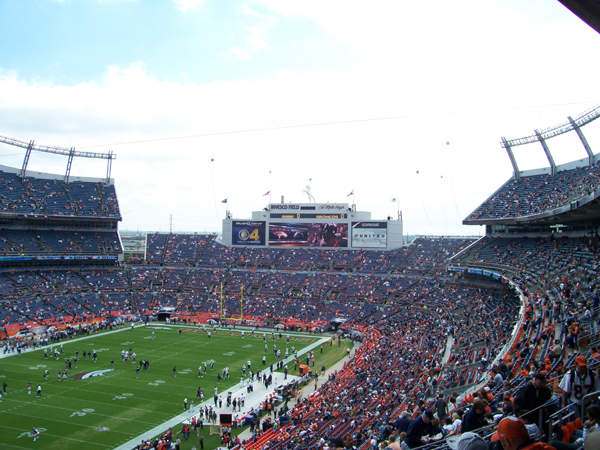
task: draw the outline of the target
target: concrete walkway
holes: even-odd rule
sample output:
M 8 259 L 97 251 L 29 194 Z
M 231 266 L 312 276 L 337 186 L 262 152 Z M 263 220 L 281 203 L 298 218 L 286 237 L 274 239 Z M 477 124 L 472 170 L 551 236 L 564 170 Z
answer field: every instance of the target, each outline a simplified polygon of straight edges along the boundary
M 454 344 L 454 340 L 453 336 L 449 334 L 447 338 L 447 342 L 445 350 L 440 366 L 443 367 L 445 366 L 449 359 L 452 351 L 452 348 Z

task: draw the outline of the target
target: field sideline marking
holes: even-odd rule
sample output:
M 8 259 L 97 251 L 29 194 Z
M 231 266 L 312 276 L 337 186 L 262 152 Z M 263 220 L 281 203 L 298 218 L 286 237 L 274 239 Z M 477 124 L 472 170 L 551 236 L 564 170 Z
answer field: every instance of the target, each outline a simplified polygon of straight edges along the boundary
M 7 399 L 12 402 L 18 402 L 19 404 L 11 408 L 5 410 L 6 413 L 11 413 L 18 408 L 25 406 L 41 405 L 42 399 L 38 401 L 23 401 L 12 399 Z M 52 409 L 70 412 L 76 412 L 82 409 L 76 409 L 66 408 L 54 405 L 49 405 L 44 403 L 43 406 L 46 411 Z M 146 411 L 144 408 L 121 405 L 116 403 L 111 405 L 112 408 L 119 408 L 127 410 L 137 410 Z M 115 415 L 104 414 L 96 411 L 92 413 L 87 413 L 91 416 L 96 416 L 100 417 L 113 418 Z M 134 423 L 136 422 L 147 423 L 145 420 L 121 418 L 121 420 Z M 108 404 L 91 400 L 87 400 L 91 406 L 95 406 L 97 405 L 104 406 Z M 50 394 L 41 398 L 49 398 L 60 397 L 60 394 Z M 158 402 L 162 404 L 172 405 L 172 402 Z M 70 389 L 77 389 L 76 386 Z M 96 393 L 95 391 L 86 391 Z M 70 397 L 66 397 L 64 398 L 71 399 Z M 159 411 L 155 413 L 161 414 Z M 169 413 L 161 413 L 165 415 Z
M 107 445 L 73 438 L 62 436 L 55 435 L 45 432 L 39 436 L 50 436 L 54 438 L 66 440 L 74 441 L 91 445 L 100 446 L 100 447 L 109 449 L 112 447 Z M 31 449 L 31 446 L 27 447 L 22 447 L 10 444 L 2 443 L 3 446 L 11 446 L 17 448 L 23 448 L 29 450 Z M 6 426 L 0 425 L 0 428 L 4 428 L 8 429 L 12 431 L 19 431 L 12 427 L 8 427 Z M 22 430 L 25 431 L 31 431 L 29 430 Z M 31 438 L 27 438 L 28 440 Z
M 26 417 L 33 419 L 46 420 L 44 421 L 55 422 L 65 424 L 75 425 L 92 431 L 98 428 L 92 425 L 88 425 L 73 423 L 73 421 L 65 421 L 51 418 L 42 416 L 41 417 L 37 417 L 30 414 L 24 414 L 13 412 L 11 412 L 12 415 Z M 130 435 L 132 432 L 112 430 L 111 428 L 110 432 L 118 434 L 126 435 Z M 71 440 L 75 440 L 79 441 L 78 439 L 70 438 Z M 81 440 L 81 442 L 89 442 L 87 441 Z

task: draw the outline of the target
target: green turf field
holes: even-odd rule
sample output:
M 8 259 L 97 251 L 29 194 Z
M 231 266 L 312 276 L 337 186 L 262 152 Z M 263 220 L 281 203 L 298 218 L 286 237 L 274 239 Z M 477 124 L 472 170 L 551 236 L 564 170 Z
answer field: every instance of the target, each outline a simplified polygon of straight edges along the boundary
M 62 342 L 65 353 L 58 361 L 51 357 L 45 359 L 42 350 L 0 359 L 0 384 L 7 382 L 7 391 L 0 404 L 0 449 L 112 449 L 182 413 L 184 397 L 197 403 L 196 392 L 199 386 L 203 388 L 206 400 L 212 398 L 214 387 L 218 385 L 219 393 L 240 382 L 243 364 L 250 358 L 254 370 L 263 367 L 261 363 L 264 350 L 262 331 L 252 338 L 247 331 L 245 339 L 241 339 L 239 332 L 219 331 L 210 338 L 195 329 L 179 333 L 178 328 L 161 325 L 151 325 L 132 329 L 126 328 L 121 330 Z M 284 338 L 275 342 L 284 354 L 286 346 L 294 346 L 300 351 L 320 337 L 292 334 L 289 345 Z M 76 350 L 80 352 L 77 369 L 74 364 L 68 374 L 68 381 L 57 381 L 57 369 L 65 369 L 64 358 L 74 358 Z M 344 350 L 336 345 L 322 355 L 317 351 L 317 365 L 339 360 Z M 121 351 L 131 348 L 137 355 L 137 364 L 121 362 Z M 215 360 L 214 370 L 203 377 L 197 376 L 200 363 Z M 83 373 L 111 369 L 110 358 L 114 359 L 114 371 L 107 371 L 101 376 L 79 379 Z M 271 335 L 267 332 L 267 366 L 276 361 L 272 349 Z M 138 380 L 135 369 L 142 358 L 150 361 L 149 371 L 142 370 Z M 217 375 L 227 365 L 230 369 L 230 379 L 217 383 Z M 96 349 L 98 361 L 83 360 L 83 353 Z M 41 431 L 38 440 L 34 442 L 31 436 L 32 426 Z M 37 397 L 36 390 L 38 383 L 42 388 L 42 397 Z M 44 369 L 50 372 L 49 381 L 44 381 Z M 27 394 L 26 384 L 32 383 L 31 394 Z M 177 377 L 173 376 L 173 366 L 177 367 Z M 183 448 L 191 448 L 189 441 Z

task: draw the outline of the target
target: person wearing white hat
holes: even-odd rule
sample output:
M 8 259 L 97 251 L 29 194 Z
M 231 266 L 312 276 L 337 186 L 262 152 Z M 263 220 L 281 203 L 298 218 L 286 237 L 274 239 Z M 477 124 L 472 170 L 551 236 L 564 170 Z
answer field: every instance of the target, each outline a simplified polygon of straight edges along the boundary
M 488 445 L 478 434 L 470 432 L 466 432 L 458 436 L 453 436 L 449 437 L 446 441 L 451 450 L 488 450 Z

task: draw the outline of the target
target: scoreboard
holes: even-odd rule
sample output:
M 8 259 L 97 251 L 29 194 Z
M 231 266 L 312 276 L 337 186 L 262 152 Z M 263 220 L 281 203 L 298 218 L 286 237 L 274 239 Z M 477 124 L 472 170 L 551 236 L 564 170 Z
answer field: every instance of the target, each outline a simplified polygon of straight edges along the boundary
M 335 249 L 363 249 L 386 250 L 402 247 L 402 221 L 389 218 L 386 220 L 372 221 L 370 212 L 360 212 L 344 203 L 329 204 L 301 203 L 291 204 L 269 204 L 263 211 L 254 211 L 250 220 L 228 218 L 223 221 L 223 229 L 222 240 L 223 244 L 231 246 L 258 247 L 319 247 Z

